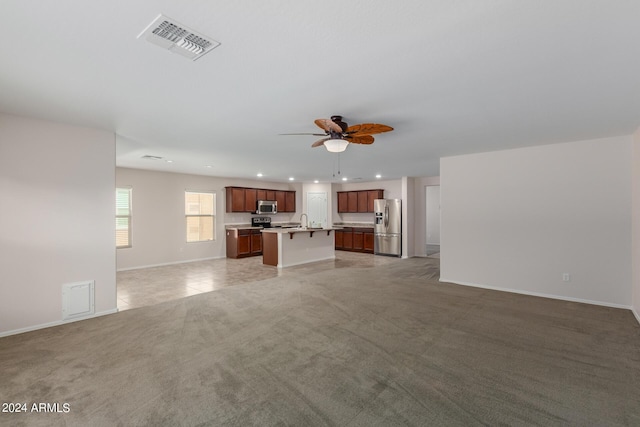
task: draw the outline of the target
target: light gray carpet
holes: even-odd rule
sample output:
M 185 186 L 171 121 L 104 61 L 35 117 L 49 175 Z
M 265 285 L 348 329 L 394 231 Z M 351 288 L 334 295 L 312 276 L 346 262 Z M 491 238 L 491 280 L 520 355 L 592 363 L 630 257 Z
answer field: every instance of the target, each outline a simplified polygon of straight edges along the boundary
M 68 414 L 0 413 L 0 425 L 132 426 L 193 425 L 292 425 L 296 426 L 491 425 L 640 425 L 640 327 L 629 311 L 437 283 L 439 259 L 403 259 L 388 265 L 368 268 L 338 268 L 312 274 L 291 274 L 95 319 L 0 339 L 0 394 L 2 402 L 68 402 L 71 408 Z

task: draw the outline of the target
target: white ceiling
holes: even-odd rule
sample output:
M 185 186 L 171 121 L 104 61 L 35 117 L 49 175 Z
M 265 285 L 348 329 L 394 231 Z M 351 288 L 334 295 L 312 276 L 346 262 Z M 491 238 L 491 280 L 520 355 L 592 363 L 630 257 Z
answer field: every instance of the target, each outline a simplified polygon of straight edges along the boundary
M 351 145 L 339 157 L 341 176 L 368 181 L 377 173 L 390 180 L 403 176 L 436 176 L 441 156 L 629 134 L 640 125 L 640 1 L 634 0 L 459 0 L 349 0 L 209 1 L 179 0 L 1 0 L 0 5 L 0 111 L 107 129 L 117 134 L 117 166 L 220 176 L 254 178 L 260 171 L 266 180 L 333 180 L 338 168 L 338 155 L 310 146 L 318 137 L 278 135 L 293 132 L 318 132 L 312 120 L 339 114 L 350 124 L 369 122 L 388 124 L 396 130 L 377 136 L 373 146 Z M 160 12 L 223 44 L 195 62 L 136 37 Z M 162 156 L 165 160 L 143 160 L 144 155 Z

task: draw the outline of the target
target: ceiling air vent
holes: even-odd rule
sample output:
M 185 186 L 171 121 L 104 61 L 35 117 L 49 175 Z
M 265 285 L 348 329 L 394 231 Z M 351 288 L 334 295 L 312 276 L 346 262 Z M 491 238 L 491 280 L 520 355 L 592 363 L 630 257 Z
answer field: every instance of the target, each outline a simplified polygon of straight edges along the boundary
M 140 38 L 144 37 L 148 41 L 170 51 L 191 59 L 195 61 L 213 49 L 219 46 L 220 43 L 208 37 L 194 31 L 161 14 L 137 36 Z
M 144 155 L 140 158 L 150 160 L 160 160 L 164 157 L 155 156 L 151 155 Z

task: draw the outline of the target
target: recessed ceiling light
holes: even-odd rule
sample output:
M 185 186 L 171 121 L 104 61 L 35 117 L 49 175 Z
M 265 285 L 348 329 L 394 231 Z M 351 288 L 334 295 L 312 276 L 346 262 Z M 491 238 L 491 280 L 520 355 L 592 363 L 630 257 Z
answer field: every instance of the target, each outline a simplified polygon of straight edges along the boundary
M 347 177 L 343 177 L 342 180 L 343 181 L 347 181 Z
M 315 184 L 319 183 L 319 180 L 314 180 L 314 183 L 317 183 Z
M 213 168 L 213 166 L 211 165 L 207 165 L 204 167 L 209 168 Z
M 289 177 L 289 181 L 293 181 L 294 179 L 294 177 Z
M 173 163 L 173 160 L 166 160 L 167 163 Z
M 261 177 L 264 175 L 261 173 L 257 173 L 257 177 Z
M 381 179 L 381 174 L 377 174 L 375 177 L 379 179 L 380 177 Z

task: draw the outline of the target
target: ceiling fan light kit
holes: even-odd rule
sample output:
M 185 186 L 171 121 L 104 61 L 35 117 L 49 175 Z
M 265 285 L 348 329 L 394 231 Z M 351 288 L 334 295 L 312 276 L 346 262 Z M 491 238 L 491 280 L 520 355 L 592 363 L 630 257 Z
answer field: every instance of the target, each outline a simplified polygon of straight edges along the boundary
M 326 141 L 324 141 L 324 145 L 326 149 L 330 152 L 337 153 L 345 151 L 349 143 L 349 142 L 343 139 L 330 139 Z

